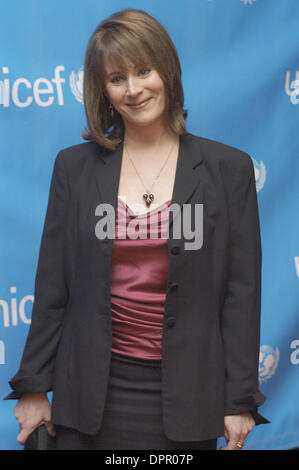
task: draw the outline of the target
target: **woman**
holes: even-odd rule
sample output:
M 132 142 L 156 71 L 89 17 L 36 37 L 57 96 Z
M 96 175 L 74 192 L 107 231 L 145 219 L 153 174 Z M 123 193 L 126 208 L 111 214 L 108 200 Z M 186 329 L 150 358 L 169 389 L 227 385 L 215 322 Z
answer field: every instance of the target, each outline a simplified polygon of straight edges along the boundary
M 10 383 L 14 391 L 8 398 L 19 398 L 14 412 L 21 426 L 18 441 L 23 444 L 31 432 L 43 422 L 56 437 L 58 449 L 216 449 L 217 437 L 225 435 L 228 449 L 239 450 L 255 424 L 267 421 L 256 412 L 265 399 L 258 389 L 261 251 L 258 212 L 253 165 L 250 157 L 238 149 L 187 133 L 180 63 L 174 46 L 166 31 L 154 18 L 140 10 L 125 9 L 113 15 L 98 26 L 90 39 L 86 54 L 84 74 L 84 99 L 88 129 L 82 136 L 89 142 L 64 149 L 56 156 L 37 270 L 32 321 L 19 371 Z M 45 393 L 53 389 L 52 408 Z

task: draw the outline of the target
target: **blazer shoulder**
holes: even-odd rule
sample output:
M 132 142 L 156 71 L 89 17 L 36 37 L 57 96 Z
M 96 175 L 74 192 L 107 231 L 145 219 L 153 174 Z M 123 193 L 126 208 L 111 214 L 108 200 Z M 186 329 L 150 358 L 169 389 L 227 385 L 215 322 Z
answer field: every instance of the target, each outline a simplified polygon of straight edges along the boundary
M 246 152 L 236 147 L 214 140 L 205 137 L 189 134 L 192 139 L 197 142 L 199 146 L 202 153 L 203 157 L 208 164 L 224 165 L 233 170 L 242 167 L 252 168 L 253 164 L 251 156 Z
M 88 162 L 93 162 L 101 156 L 106 150 L 104 147 L 99 146 L 97 142 L 93 141 L 90 141 L 77 144 L 61 149 L 58 153 L 56 157 L 61 159 L 66 167 L 70 170 L 74 167 L 79 166 Z

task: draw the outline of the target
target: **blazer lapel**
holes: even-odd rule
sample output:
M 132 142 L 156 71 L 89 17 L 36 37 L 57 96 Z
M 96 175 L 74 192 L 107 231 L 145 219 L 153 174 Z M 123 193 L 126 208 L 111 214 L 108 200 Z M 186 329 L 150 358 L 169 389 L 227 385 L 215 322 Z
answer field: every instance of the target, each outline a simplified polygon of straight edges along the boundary
M 200 182 L 199 173 L 200 164 L 202 161 L 202 157 L 198 143 L 194 140 L 190 134 L 185 134 L 180 136 L 179 152 L 174 185 L 172 199 L 172 204 L 176 204 L 180 205 L 180 212 L 181 212 L 183 204 L 186 204 L 191 197 Z M 173 218 L 170 218 L 169 223 L 170 228 L 174 220 L 178 215 L 175 211 Z
M 101 154 L 96 167 L 95 176 L 97 186 L 102 203 L 109 204 L 116 210 L 118 190 L 122 160 L 123 146 L 123 142 L 121 142 L 115 150 L 111 151 L 107 150 L 105 153 Z M 114 221 L 110 219 L 110 218 L 108 213 L 107 215 L 113 227 L 114 225 Z

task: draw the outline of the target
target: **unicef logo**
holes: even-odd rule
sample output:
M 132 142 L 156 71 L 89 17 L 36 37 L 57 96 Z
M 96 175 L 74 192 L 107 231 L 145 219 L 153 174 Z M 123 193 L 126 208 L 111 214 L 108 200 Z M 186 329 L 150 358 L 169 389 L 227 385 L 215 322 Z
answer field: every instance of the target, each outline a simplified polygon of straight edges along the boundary
M 256 184 L 256 190 L 259 191 L 263 188 L 266 178 L 266 169 L 264 164 L 262 161 L 259 163 L 255 160 L 252 157 L 252 159 L 254 163 L 254 168 Z
M 84 71 L 82 66 L 76 74 L 73 70 L 69 77 L 69 83 L 73 94 L 78 102 L 83 103 L 83 89 Z
M 275 373 L 278 366 L 280 355 L 278 348 L 274 349 L 270 346 L 264 345 L 260 347 L 259 362 L 259 382 L 262 383 L 267 382 Z

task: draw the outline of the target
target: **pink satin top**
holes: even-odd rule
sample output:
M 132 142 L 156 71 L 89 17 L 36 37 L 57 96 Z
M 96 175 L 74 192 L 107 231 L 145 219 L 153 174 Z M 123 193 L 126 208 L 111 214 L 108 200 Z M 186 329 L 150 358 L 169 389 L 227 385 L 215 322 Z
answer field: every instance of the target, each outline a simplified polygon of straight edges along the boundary
M 112 343 L 112 351 L 121 354 L 137 358 L 153 360 L 162 359 L 162 329 L 168 272 L 168 259 L 167 234 L 170 200 L 147 213 L 136 216 L 122 199 L 118 198 L 115 225 L 115 237 L 113 244 L 111 266 L 111 303 L 113 336 Z

